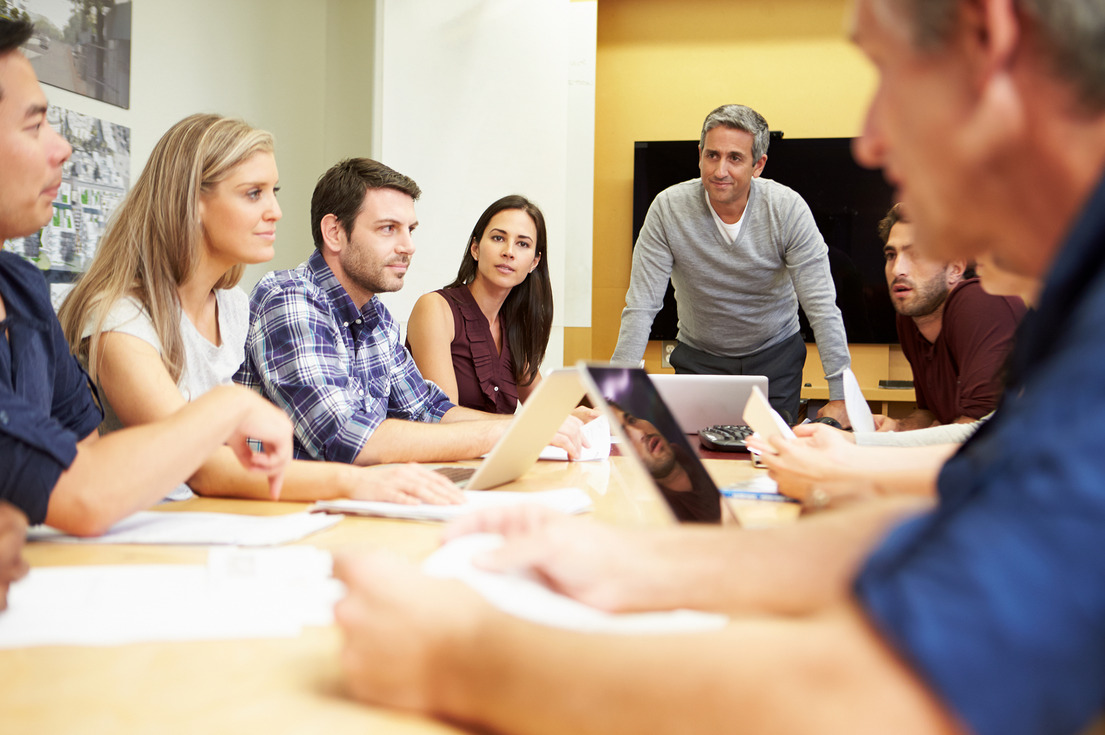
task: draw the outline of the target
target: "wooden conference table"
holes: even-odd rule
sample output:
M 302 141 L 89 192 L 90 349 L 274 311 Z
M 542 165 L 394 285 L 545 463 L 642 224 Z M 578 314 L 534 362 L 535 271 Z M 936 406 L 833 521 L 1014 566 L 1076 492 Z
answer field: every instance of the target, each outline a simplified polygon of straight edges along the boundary
M 366 706 L 350 700 L 343 691 L 338 664 L 340 632 L 334 626 L 307 629 L 297 638 L 149 643 L 104 647 L 55 646 L 0 651 L 0 733 L 404 733 L 457 733 L 456 727 L 419 716 Z M 523 479 L 503 488 L 528 491 L 573 486 L 587 489 L 595 500 L 595 518 L 615 523 L 652 523 L 661 517 L 647 494 L 642 494 L 622 457 L 601 462 L 579 463 L 540 462 Z M 298 542 L 333 551 L 384 547 L 418 562 L 437 548 L 441 525 L 347 516 L 340 524 Z M 33 567 L 59 565 L 205 563 L 207 550 L 197 547 L 50 544 L 29 543 L 24 554 Z M 164 511 L 209 511 L 263 515 L 302 511 L 308 504 L 198 498 L 161 507 Z M 796 516 L 795 505 L 762 502 L 742 505 L 738 513 L 759 523 L 790 522 Z M 733 460 L 706 460 L 707 467 L 720 485 L 756 476 L 745 454 Z

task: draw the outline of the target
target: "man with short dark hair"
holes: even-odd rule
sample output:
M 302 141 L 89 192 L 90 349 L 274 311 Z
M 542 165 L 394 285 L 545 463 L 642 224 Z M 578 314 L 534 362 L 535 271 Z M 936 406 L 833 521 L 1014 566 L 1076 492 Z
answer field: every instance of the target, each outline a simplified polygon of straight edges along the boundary
M 843 371 L 850 363 L 845 332 L 829 267 L 828 249 L 804 200 L 790 188 L 760 177 L 768 158 L 769 128 L 762 115 L 743 105 L 724 105 L 713 110 L 703 122 L 699 150 L 700 178 L 676 184 L 660 193 L 651 205 L 634 247 L 631 279 L 612 362 L 635 363 L 642 359 L 653 318 L 661 307 L 669 278 L 675 287 L 679 323 L 678 344 L 668 359 L 677 372 L 767 375 L 770 403 L 791 420 L 797 420 L 806 347 L 799 330 L 798 305 L 802 306 L 814 331 L 832 399 L 820 413 L 849 425 L 843 406 Z
M 531 575 L 572 596 L 609 610 L 715 609 L 735 615 L 721 632 L 648 636 L 588 635 L 538 626 L 494 610 L 461 583 L 429 579 L 381 556 L 342 560 L 337 571 L 351 591 L 335 612 L 347 636 L 342 662 L 353 693 L 364 700 L 415 709 L 496 732 L 880 734 L 1074 735 L 1100 717 L 1105 699 L 1105 562 L 1100 551 L 1105 528 L 1104 457 L 1099 430 L 1105 403 L 1105 159 L 1105 4 L 1098 0 L 856 0 L 851 35 L 878 70 L 879 83 L 854 154 L 866 166 L 883 168 L 916 220 L 916 246 L 941 261 L 991 253 L 1000 267 L 1025 276 L 1047 276 L 1040 299 L 1019 335 L 1001 408 L 946 464 L 938 479 L 939 504 L 930 508 L 888 499 L 855 504 L 777 530 L 681 529 L 630 532 L 570 519 L 506 511 L 467 519 L 448 534 L 496 530 L 508 539 L 480 565 Z
M 400 289 L 415 250 L 412 235 L 417 225 L 414 203 L 421 193 L 415 181 L 371 159 L 355 158 L 339 162 L 320 177 L 312 197 L 311 221 L 316 251 L 296 269 L 269 273 L 257 284 L 250 299 L 251 322 L 245 348 L 246 358 L 234 380 L 267 396 L 294 418 L 296 458 L 334 461 L 361 465 L 402 461 L 444 461 L 478 457 L 490 450 L 509 425 L 502 417 L 454 405 L 437 386 L 424 380 L 400 339 L 398 324 L 376 295 Z M 554 442 L 576 457 L 581 445 L 580 420 L 569 416 Z
M 939 260 L 926 256 L 921 248 L 914 247 L 913 224 L 899 202 L 879 224 L 879 235 L 884 244 L 885 270 L 891 300 L 897 315 L 897 329 L 903 353 L 911 365 L 917 408 L 905 418 L 874 417 L 879 431 L 903 431 L 945 424 L 974 422 L 993 411 L 1001 391 L 1001 368 L 1012 345 L 1013 335 L 1026 307 L 1017 296 L 997 296 L 985 293 L 977 277 L 964 278 L 968 263 L 965 259 Z
M 125 516 L 159 502 L 174 487 L 191 475 L 210 453 L 225 443 L 230 444 L 244 465 L 268 475 L 274 496 L 278 496 L 284 467 L 291 454 L 291 426 L 281 411 L 242 388 L 223 385 L 165 419 L 100 438 L 96 430 L 102 417 L 86 374 L 70 351 L 50 302 L 47 284 L 38 269 L 12 253 L 0 252 L 0 502 L 0 601 L 7 585 L 24 571 L 10 537 L 21 538 L 27 524 L 45 523 L 75 535 L 99 535 Z M 29 62 L 18 48 L 32 36 L 33 25 L 0 12 L 0 241 L 34 233 L 50 220 L 64 165 L 73 149 L 46 121 L 47 102 Z M 259 439 L 264 452 L 252 452 L 246 439 Z

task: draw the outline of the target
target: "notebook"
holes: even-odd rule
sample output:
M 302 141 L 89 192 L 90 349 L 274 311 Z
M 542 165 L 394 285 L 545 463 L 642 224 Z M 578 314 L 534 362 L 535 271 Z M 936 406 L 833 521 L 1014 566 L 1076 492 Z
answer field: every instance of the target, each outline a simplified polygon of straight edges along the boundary
M 716 486 L 659 392 L 658 387 L 642 369 L 583 363 L 578 367 L 592 402 L 606 414 L 619 443 L 621 454 L 633 459 L 643 482 L 650 483 L 663 499 L 675 520 L 681 522 L 720 523 L 725 512 L 726 519 L 735 521 Z M 738 420 L 741 414 L 738 410 L 732 420 Z
M 758 387 L 764 394 L 768 393 L 768 380 L 766 376 L 730 375 L 652 374 L 650 378 L 665 404 L 669 407 L 676 421 L 685 433 L 695 433 L 704 428 L 717 425 L 743 425 L 742 413 L 753 388 Z
M 515 480 L 531 468 L 569 414 L 579 403 L 586 391 L 576 369 L 559 369 L 545 376 L 522 406 L 506 433 L 502 436 L 479 466 L 465 479 L 470 468 L 444 467 L 437 469 L 459 485 L 469 490 L 486 490 Z

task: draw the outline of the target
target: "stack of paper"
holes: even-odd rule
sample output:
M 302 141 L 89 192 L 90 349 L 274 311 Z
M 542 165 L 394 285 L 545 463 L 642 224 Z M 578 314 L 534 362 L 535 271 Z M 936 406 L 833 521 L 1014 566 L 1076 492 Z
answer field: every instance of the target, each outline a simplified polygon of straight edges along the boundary
M 222 513 L 145 511 L 136 513 L 117 523 L 102 536 L 89 538 L 74 537 L 47 526 L 35 526 L 28 534 L 28 540 L 75 543 L 268 546 L 292 542 L 336 524 L 341 519 L 303 512 L 273 516 L 252 516 Z
M 334 500 L 317 501 L 311 509 L 330 513 L 340 513 L 422 521 L 447 521 L 484 508 L 525 504 L 538 504 L 569 514 L 581 513 L 592 509 L 592 502 L 587 492 L 578 488 L 565 488 L 553 490 L 532 492 L 492 491 L 464 491 L 466 502 L 458 505 L 407 505 L 382 501 Z
M 333 606 L 345 592 L 342 584 L 330 577 L 330 554 L 311 547 L 301 546 L 276 549 L 212 549 L 207 565 L 147 565 L 55 567 L 33 567 L 26 578 L 12 585 L 9 594 L 9 609 L 0 616 L 0 648 L 18 648 L 45 645 L 115 645 L 137 642 L 298 636 L 303 626 L 331 624 Z

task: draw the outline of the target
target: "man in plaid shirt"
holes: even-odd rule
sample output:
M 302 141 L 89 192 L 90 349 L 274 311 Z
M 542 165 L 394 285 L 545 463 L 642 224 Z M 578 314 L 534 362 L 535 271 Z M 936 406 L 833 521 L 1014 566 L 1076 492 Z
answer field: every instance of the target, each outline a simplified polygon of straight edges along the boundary
M 406 461 L 444 461 L 477 457 L 487 452 L 510 425 L 502 417 L 454 405 L 437 386 L 424 380 L 401 341 L 398 325 L 376 294 L 400 290 L 415 249 L 411 236 L 417 224 L 414 203 L 421 193 L 415 181 L 375 161 L 356 157 L 336 164 L 319 179 L 312 198 L 311 219 L 316 251 L 296 269 L 269 273 L 256 285 L 251 298 L 251 323 L 245 349 L 246 357 L 234 380 L 262 393 L 292 416 L 295 427 L 294 457 L 360 464 Z M 569 416 L 554 442 L 576 457 L 581 445 L 580 420 Z

